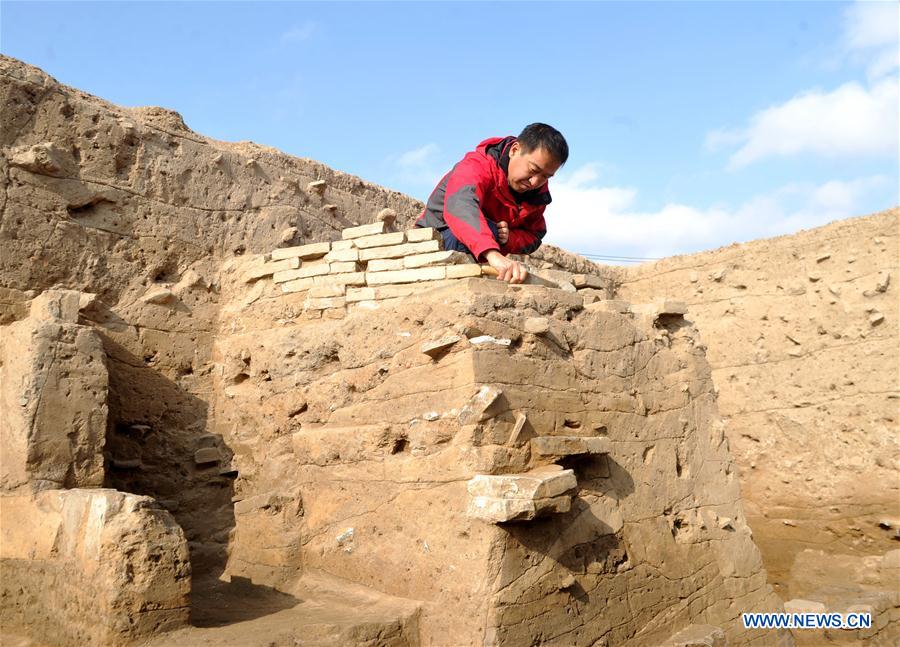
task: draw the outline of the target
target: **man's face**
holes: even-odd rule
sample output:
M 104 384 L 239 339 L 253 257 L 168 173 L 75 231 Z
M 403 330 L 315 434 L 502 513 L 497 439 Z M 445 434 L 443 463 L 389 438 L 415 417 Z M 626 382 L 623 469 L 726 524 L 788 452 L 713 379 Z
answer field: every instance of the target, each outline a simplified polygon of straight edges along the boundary
M 560 164 L 548 151 L 540 147 L 528 152 L 524 151 L 519 142 L 514 142 L 510 149 L 510 157 L 508 169 L 508 180 L 510 188 L 518 192 L 524 192 L 542 187 L 559 169 Z

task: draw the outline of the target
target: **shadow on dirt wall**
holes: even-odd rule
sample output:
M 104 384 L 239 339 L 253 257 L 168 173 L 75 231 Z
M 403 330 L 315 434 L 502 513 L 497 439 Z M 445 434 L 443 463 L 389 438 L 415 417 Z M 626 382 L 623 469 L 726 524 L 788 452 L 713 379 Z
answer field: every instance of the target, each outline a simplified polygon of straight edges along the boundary
M 237 472 L 231 468 L 232 452 L 220 436 L 205 433 L 209 404 L 191 393 L 100 331 L 106 353 L 109 376 L 109 418 L 105 448 L 106 486 L 122 491 L 153 497 L 172 514 L 183 530 L 188 541 L 193 574 L 191 623 L 200 627 L 220 626 L 269 614 L 296 605 L 298 599 L 238 577 L 227 583 L 217 579 L 226 568 L 229 535 L 236 525 L 232 500 Z

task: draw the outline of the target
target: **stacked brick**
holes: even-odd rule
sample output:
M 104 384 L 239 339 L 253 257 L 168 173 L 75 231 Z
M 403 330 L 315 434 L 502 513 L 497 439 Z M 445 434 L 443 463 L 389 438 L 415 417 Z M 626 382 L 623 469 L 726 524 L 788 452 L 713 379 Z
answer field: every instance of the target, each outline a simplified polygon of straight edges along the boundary
M 306 293 L 305 310 L 318 311 L 344 307 L 350 304 L 408 296 L 412 293 L 440 285 L 449 280 L 495 275 L 490 267 L 476 264 L 468 254 L 442 249 L 441 234 L 432 228 L 418 228 L 405 231 L 390 231 L 390 221 L 379 221 L 374 223 L 343 229 L 341 241 L 312 243 L 299 246 L 276 249 L 268 255 L 263 263 L 249 268 L 243 276 L 246 283 L 268 278 L 281 287 L 282 293 Z M 551 270 L 531 270 L 527 283 L 580 292 L 590 301 L 605 297 L 605 287 L 599 277 Z
M 250 268 L 243 277 L 248 282 L 269 277 L 280 286 L 283 293 L 307 293 L 306 310 L 341 308 L 352 303 L 402 297 L 424 288 L 433 287 L 446 280 L 482 276 L 482 266 L 473 262 L 467 254 L 442 249 L 441 235 L 433 228 L 422 228 L 392 232 L 385 221 L 344 229 L 340 241 L 314 243 L 274 250 L 263 264 Z

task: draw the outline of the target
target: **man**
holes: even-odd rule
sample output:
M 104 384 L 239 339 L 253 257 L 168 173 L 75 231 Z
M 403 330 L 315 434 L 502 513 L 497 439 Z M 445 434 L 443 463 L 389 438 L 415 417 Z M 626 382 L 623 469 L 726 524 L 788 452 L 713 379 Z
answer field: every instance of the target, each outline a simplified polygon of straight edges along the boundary
M 543 212 L 551 200 L 547 182 L 568 159 L 568 146 L 560 132 L 546 124 L 535 123 L 526 127 L 518 137 L 490 138 L 480 143 L 475 151 L 469 153 L 443 177 L 428 199 L 424 212 L 415 223 L 419 227 L 433 227 L 441 232 L 444 239 L 444 248 L 468 252 L 479 262 L 486 262 L 498 272 L 498 279 L 513 283 L 523 283 L 528 273 L 522 264 L 508 258 L 507 254 L 529 254 L 539 247 L 546 230 Z

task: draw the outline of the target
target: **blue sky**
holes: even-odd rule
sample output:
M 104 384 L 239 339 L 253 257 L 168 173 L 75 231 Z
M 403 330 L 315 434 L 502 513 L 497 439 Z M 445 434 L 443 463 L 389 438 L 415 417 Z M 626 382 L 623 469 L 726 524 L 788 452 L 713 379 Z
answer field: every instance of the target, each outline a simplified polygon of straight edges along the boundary
M 662 3 L 206 2 L 4 2 L 0 3 L 0 51 L 44 69 L 60 81 L 125 106 L 159 105 L 179 111 L 191 129 L 221 140 L 250 140 L 321 162 L 424 200 L 438 177 L 484 137 L 517 133 L 527 122 L 544 121 L 558 127 L 570 141 L 571 159 L 551 185 L 547 241 L 577 251 L 602 255 L 658 257 L 784 233 L 898 205 L 898 5 L 893 3 L 773 2 Z

